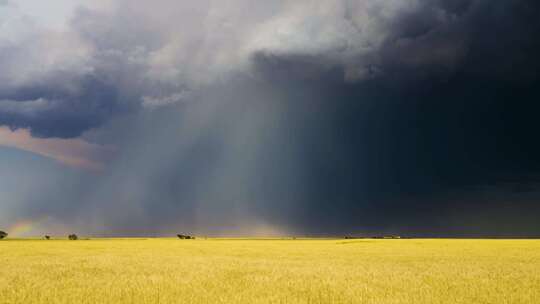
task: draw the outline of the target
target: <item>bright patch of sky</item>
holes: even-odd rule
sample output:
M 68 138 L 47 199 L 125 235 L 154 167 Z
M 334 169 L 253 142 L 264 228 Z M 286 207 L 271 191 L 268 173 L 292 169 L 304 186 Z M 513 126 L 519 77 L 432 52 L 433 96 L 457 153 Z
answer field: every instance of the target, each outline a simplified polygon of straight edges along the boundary
M 49 0 L 45 1 L 41 0 L 10 0 L 10 3 L 16 5 L 22 13 L 33 19 L 36 23 L 46 25 L 44 26 L 60 29 L 65 28 L 75 8 L 83 3 L 83 0 Z
M 92 6 L 92 7 L 104 5 L 109 1 L 105 0 L 25 0 L 0 0 L 0 5 L 7 4 L 15 8 L 21 13 L 30 18 L 36 23 L 47 27 L 61 30 L 67 27 L 75 9 L 80 6 Z

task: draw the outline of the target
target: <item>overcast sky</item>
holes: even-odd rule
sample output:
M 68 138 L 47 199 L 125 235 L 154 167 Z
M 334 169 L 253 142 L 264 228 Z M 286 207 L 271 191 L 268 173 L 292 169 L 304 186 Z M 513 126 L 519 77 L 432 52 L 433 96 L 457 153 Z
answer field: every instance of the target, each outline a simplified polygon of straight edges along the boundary
M 537 1 L 439 0 L 229 1 L 205 0 L 201 1 L 55 0 L 0 0 L 0 228 L 22 235 L 78 233 L 92 235 L 164 235 L 184 233 L 219 235 L 284 235 L 399 234 L 417 236 L 540 236 L 539 206 L 540 148 L 538 141 L 540 24 Z

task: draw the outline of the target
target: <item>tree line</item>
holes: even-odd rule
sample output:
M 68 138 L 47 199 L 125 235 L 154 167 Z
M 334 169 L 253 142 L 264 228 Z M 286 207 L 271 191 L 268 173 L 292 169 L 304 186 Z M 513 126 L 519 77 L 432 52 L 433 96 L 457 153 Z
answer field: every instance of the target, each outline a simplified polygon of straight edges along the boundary
M 180 234 L 176 234 L 179 239 L 195 239 L 195 237 L 193 236 Z M 75 234 L 71 234 L 67 236 L 69 240 L 77 240 L 80 238 Z M 8 237 L 8 233 L 3 231 L 0 231 L 0 240 Z M 44 239 L 49 240 L 52 238 L 48 235 L 46 235 L 45 234 Z

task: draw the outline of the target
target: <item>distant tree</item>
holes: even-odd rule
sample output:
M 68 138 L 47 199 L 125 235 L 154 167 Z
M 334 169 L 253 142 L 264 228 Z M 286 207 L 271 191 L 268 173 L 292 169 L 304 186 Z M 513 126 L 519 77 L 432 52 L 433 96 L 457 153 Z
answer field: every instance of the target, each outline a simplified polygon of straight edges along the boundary
M 187 235 L 178 234 L 177 237 L 180 239 L 195 239 L 195 237 Z
M 3 239 L 7 237 L 8 235 L 9 234 L 3 231 L 0 231 L 0 239 Z
M 49 235 L 45 235 L 44 237 L 46 240 L 50 240 L 50 236 Z
M 78 240 L 78 236 L 76 234 L 72 234 L 68 236 L 68 239 L 71 240 Z

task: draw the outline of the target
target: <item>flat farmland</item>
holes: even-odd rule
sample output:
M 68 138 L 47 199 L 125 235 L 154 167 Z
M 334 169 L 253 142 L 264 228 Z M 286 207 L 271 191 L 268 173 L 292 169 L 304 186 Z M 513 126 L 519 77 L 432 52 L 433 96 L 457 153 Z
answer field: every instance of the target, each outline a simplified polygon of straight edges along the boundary
M 206 239 L 186 240 L 158 238 L 154 239 L 98 239 L 71 241 L 65 240 L 0 240 L 0 303 L 251 303 L 522 303 L 531 304 L 540 303 L 540 240 L 489 240 L 411 239 L 386 240 L 382 239 Z

